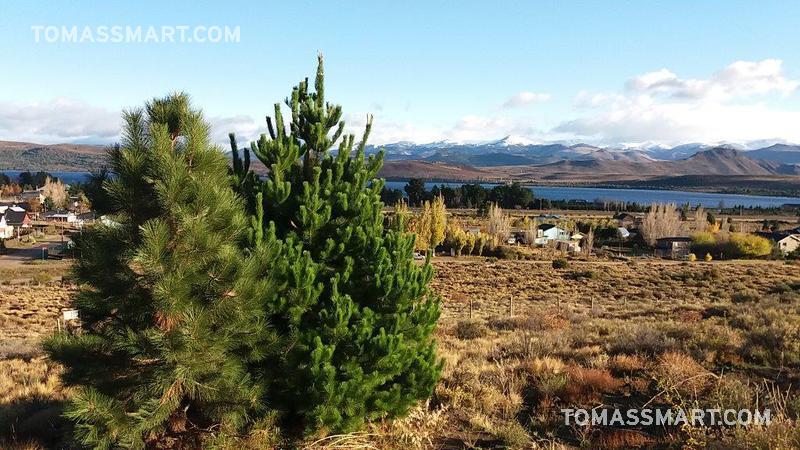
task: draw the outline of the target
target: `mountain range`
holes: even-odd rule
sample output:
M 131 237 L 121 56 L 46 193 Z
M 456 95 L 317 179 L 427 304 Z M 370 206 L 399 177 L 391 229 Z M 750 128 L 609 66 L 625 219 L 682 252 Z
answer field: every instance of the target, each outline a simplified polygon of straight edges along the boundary
M 698 152 L 715 148 L 727 148 L 741 151 L 747 158 L 764 160 L 784 164 L 800 164 L 800 146 L 782 143 L 753 147 L 747 144 L 723 143 L 691 143 L 670 147 L 657 144 L 624 145 L 608 147 L 601 147 L 580 143 L 536 143 L 512 136 L 508 136 L 503 139 L 479 143 L 459 143 L 444 141 L 422 144 L 401 142 L 377 146 L 368 146 L 368 151 L 374 152 L 381 148 L 386 152 L 386 160 L 415 160 L 456 164 L 463 164 L 480 167 L 528 165 L 540 165 L 564 161 L 607 160 L 644 163 L 654 160 L 682 160 L 690 157 Z
M 781 143 L 760 147 L 725 143 L 721 145 L 699 144 L 686 144 L 673 147 L 645 144 L 636 146 L 600 147 L 579 143 L 537 143 L 514 137 L 482 143 L 433 142 L 429 144 L 397 143 L 380 146 L 368 146 L 366 151 L 374 153 L 381 148 L 386 152 L 386 160 L 380 176 L 396 179 L 414 177 L 442 180 L 476 180 L 494 181 L 516 179 L 521 181 L 576 182 L 639 180 L 668 177 L 706 175 L 731 176 L 781 177 L 786 181 L 800 183 L 800 146 Z M 70 144 L 43 145 L 23 142 L 0 141 L 0 170 L 88 171 L 98 169 L 106 165 L 105 148 L 101 146 Z

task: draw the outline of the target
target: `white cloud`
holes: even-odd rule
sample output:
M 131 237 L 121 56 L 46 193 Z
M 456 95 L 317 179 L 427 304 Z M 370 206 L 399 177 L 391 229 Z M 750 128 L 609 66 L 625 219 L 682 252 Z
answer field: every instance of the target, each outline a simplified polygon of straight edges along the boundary
M 523 91 L 525 92 L 520 92 L 514 95 L 505 101 L 502 106 L 504 108 L 516 108 L 536 103 L 544 102 L 550 99 L 551 95 L 547 93 L 538 93 Z
M 0 139 L 6 140 L 27 141 L 46 144 L 68 142 L 86 142 L 99 143 L 115 141 L 119 136 L 121 121 L 119 112 L 89 105 L 85 102 L 64 98 L 59 98 L 54 100 L 43 102 L 0 102 Z
M 782 60 L 772 59 L 766 59 L 761 61 L 752 62 L 748 61 L 737 61 L 717 72 L 707 79 L 684 79 L 667 69 L 662 69 L 635 77 L 626 83 L 628 91 L 637 93 L 662 94 L 678 99 L 723 101 L 735 98 L 766 94 L 776 92 L 785 95 L 792 93 L 800 86 L 800 81 L 788 79 L 783 73 Z
M 229 133 L 234 133 L 239 147 L 249 146 L 250 142 L 258 139 L 260 135 L 267 132 L 266 121 L 260 124 L 255 121 L 251 116 L 243 115 L 228 117 L 213 117 L 208 120 L 211 126 L 211 141 L 217 143 L 226 151 L 229 149 Z
M 475 115 L 466 110 L 463 116 L 434 124 L 393 119 L 390 114 L 372 105 L 376 112 L 370 143 L 379 145 L 399 141 L 428 142 L 446 140 L 460 142 L 489 141 L 509 135 L 536 141 L 560 139 L 615 145 L 624 142 L 656 141 L 667 144 L 691 142 L 738 141 L 773 139 L 800 142 L 800 108 L 797 102 L 789 103 L 785 97 L 795 95 L 800 86 L 800 80 L 792 79 L 784 73 L 782 60 L 767 59 L 760 61 L 737 61 L 703 78 L 685 78 L 666 68 L 632 77 L 616 92 L 581 91 L 574 98 L 574 116 L 550 130 L 543 130 L 540 123 L 529 115 L 521 116 L 521 111 L 504 110 L 547 100 L 551 96 L 545 93 L 521 92 L 504 101 L 501 109 Z M 119 140 L 121 125 L 119 109 L 97 107 L 78 100 L 60 98 L 44 102 L 0 102 L 0 139 L 44 143 L 77 142 L 109 143 Z M 234 131 L 241 146 L 267 132 L 265 120 L 248 115 L 210 116 L 212 140 L 227 150 L 229 133 Z M 366 113 L 350 113 L 345 116 L 347 131 L 361 137 L 366 119 Z M 779 106 L 775 100 L 784 97 Z
M 740 141 L 777 138 L 800 143 L 800 111 L 770 106 L 768 94 L 790 95 L 800 86 L 800 81 L 789 79 L 783 73 L 781 60 L 767 60 L 757 62 L 739 61 L 729 65 L 706 79 L 683 79 L 666 69 L 640 75 L 629 80 L 623 93 L 600 93 L 580 92 L 575 99 L 575 107 L 591 111 L 582 117 L 564 122 L 555 128 L 552 132 L 567 133 L 579 138 L 611 145 L 626 142 L 656 141 L 668 144 L 691 142 Z

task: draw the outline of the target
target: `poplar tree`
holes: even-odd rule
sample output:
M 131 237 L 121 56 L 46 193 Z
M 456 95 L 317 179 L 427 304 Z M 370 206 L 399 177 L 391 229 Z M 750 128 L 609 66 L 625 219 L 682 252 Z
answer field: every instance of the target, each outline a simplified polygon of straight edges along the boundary
M 380 195 L 384 182 L 376 176 L 382 164 L 383 153 L 367 157 L 364 152 L 373 120 L 369 116 L 360 142 L 356 144 L 354 135 L 345 135 L 341 106 L 326 102 L 322 56 L 312 91 L 307 79 L 298 84 L 284 103 L 292 115 L 286 124 L 280 104 L 275 104 L 274 119 L 267 117 L 268 134 L 251 144 L 250 151 L 268 168 L 268 175 L 251 191 L 239 189 L 251 205 L 251 230 L 248 251 L 263 266 L 252 273 L 256 278 L 283 277 L 283 285 L 261 298 L 265 316 L 288 346 L 279 359 L 255 368 L 264 385 L 265 401 L 283 413 L 284 425 L 291 431 L 320 434 L 356 429 L 366 420 L 404 414 L 415 402 L 429 397 L 440 375 L 441 363 L 436 356 L 433 334 L 439 314 L 439 299 L 427 289 L 433 273 L 430 265 L 417 265 L 413 260 L 414 237 L 399 226 L 385 228 Z M 234 171 L 234 184 L 248 175 L 239 165 Z M 234 161 L 239 161 L 238 148 L 233 144 Z
M 186 95 L 178 94 L 148 102 L 145 108 L 126 112 L 122 144 L 109 151 L 113 177 L 103 183 L 114 222 L 86 229 L 77 243 L 80 255 L 74 269 L 81 288 L 76 300 L 84 332 L 78 334 L 58 333 L 45 344 L 49 355 L 64 366 L 63 383 L 78 388 L 65 414 L 75 422 L 75 434 L 81 444 L 96 448 L 199 447 L 207 434 L 234 435 L 264 412 L 262 385 L 250 376 L 250 368 L 266 358 L 275 341 L 260 304 L 238 293 L 272 289 L 266 277 L 256 287 L 241 275 L 250 269 L 240 256 L 239 241 L 245 238 L 246 218 L 243 205 L 228 184 L 226 156 L 209 141 L 209 129 L 200 112 L 191 109 Z

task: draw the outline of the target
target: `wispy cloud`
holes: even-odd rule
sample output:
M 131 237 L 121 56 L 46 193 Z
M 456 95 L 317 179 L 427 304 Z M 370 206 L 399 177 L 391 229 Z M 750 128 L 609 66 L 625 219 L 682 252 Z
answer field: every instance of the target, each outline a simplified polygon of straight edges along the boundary
M 539 93 L 524 91 L 516 94 L 507 99 L 501 106 L 506 109 L 523 107 L 531 104 L 544 102 L 550 99 L 551 95 L 548 93 Z
M 101 143 L 113 141 L 119 136 L 121 121 L 119 111 L 112 111 L 104 108 L 93 106 L 81 101 L 64 98 L 59 98 L 45 102 L 0 102 L 0 140 L 32 141 L 36 143 L 84 142 Z
M 570 134 L 578 138 L 613 144 L 623 142 L 660 141 L 666 143 L 729 141 L 743 141 L 771 138 L 779 138 L 800 143 L 800 111 L 773 106 L 768 101 L 770 95 L 791 96 L 800 86 L 800 81 L 788 78 L 783 72 L 781 60 L 769 59 L 761 61 L 736 61 L 704 79 L 681 78 L 667 68 L 643 74 L 626 81 L 623 92 L 580 92 L 575 99 L 575 106 L 589 112 L 580 117 L 563 122 L 551 131 Z
M 766 59 L 761 61 L 737 61 L 720 70 L 707 79 L 688 79 L 680 78 L 676 74 L 665 68 L 638 76 L 633 78 L 626 83 L 626 87 L 629 92 L 652 94 L 663 94 L 678 99 L 723 101 L 735 98 L 766 94 L 776 92 L 785 95 L 792 93 L 800 86 L 800 81 L 789 79 L 784 75 L 782 66 L 783 62 L 777 59 Z

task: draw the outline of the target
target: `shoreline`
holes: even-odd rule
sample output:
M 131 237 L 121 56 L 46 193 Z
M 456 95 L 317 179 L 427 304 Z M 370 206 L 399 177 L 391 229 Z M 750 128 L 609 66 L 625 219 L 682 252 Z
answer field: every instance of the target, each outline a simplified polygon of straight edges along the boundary
M 797 199 L 800 204 L 800 183 L 795 189 L 776 189 L 711 186 L 707 187 L 693 186 L 684 186 L 651 184 L 649 180 L 641 180 L 606 182 L 561 181 L 541 180 L 532 181 L 526 180 L 512 180 L 500 181 L 429 178 L 423 178 L 426 184 L 431 183 L 456 184 L 460 185 L 467 184 L 496 185 L 508 184 L 515 181 L 521 185 L 529 188 L 542 187 L 557 187 L 587 189 L 604 189 L 624 191 L 649 191 L 682 192 L 704 194 L 713 194 Z M 408 182 L 412 177 L 385 177 L 385 182 Z

